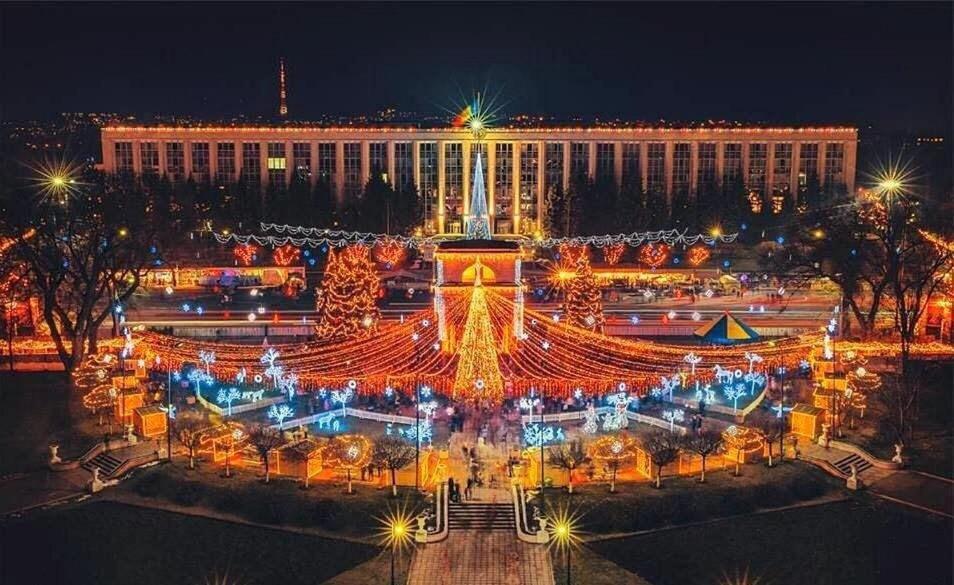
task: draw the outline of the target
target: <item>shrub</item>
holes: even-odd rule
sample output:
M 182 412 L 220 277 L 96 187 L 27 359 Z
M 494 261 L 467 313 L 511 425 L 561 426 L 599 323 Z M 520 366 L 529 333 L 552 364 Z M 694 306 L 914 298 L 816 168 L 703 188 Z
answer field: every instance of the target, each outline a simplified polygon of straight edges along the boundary
M 172 498 L 175 503 L 185 506 L 193 506 L 201 500 L 204 494 L 205 488 L 199 481 L 187 481 L 178 486 Z

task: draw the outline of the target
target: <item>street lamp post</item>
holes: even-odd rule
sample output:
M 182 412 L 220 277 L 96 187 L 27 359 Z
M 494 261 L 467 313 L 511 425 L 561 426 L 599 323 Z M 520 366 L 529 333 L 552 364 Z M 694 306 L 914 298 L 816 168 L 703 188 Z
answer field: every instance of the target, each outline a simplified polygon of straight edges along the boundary
M 415 420 L 415 489 L 420 491 L 420 446 L 421 442 L 420 431 L 420 384 L 416 385 Z

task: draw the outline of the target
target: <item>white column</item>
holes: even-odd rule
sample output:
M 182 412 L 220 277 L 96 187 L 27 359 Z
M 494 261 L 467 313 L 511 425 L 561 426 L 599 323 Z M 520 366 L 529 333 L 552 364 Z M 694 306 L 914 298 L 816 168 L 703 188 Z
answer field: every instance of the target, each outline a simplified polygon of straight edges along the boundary
M 766 145 L 766 160 L 765 183 L 765 187 L 764 194 L 771 196 L 774 192 L 774 173 L 775 151 L 776 142 L 768 142 Z M 769 207 L 772 205 L 769 201 Z
M 464 216 L 468 215 L 470 212 L 471 187 L 472 181 L 471 158 L 472 154 L 470 141 L 466 139 L 462 141 L 462 184 L 463 212 Z
M 141 146 L 141 141 L 135 140 L 131 142 L 132 146 L 133 164 L 133 173 L 138 176 L 142 174 Z
M 387 172 L 391 186 L 396 189 L 404 185 L 397 185 L 396 176 L 395 151 L 395 144 L 394 140 L 389 140 L 386 142 Z
M 285 141 L 284 145 L 285 153 L 285 182 L 286 186 L 291 184 L 292 173 L 294 169 L 293 144 L 292 141 Z
M 360 143 L 360 170 L 361 184 L 362 186 L 366 185 L 370 177 L 370 151 L 369 142 L 363 139 Z
M 488 199 L 488 214 L 490 219 L 491 233 L 496 233 L 496 228 L 495 221 L 496 217 L 495 200 L 496 157 L 496 141 L 487 141 L 487 175 L 486 188 Z
M 336 178 L 336 198 L 340 206 L 344 201 L 344 184 L 345 180 L 344 163 L 344 142 L 340 140 L 335 142 Z
M 513 162 L 512 183 L 511 187 L 512 191 L 512 199 L 514 207 L 513 220 L 513 233 L 520 234 L 521 211 L 522 199 L 520 194 L 521 182 L 521 143 L 515 140 L 512 144 L 512 160 Z
M 447 142 L 443 141 L 437 141 L 437 182 L 438 204 L 438 231 L 445 234 L 446 209 L 445 194 L 446 166 L 446 154 L 445 150 Z
M 318 142 L 313 140 L 309 141 L 310 153 L 310 165 L 311 163 L 310 172 L 310 183 L 313 188 L 316 183 L 319 171 L 318 164 Z
M 693 140 L 690 144 L 690 195 L 694 201 L 697 199 L 699 164 L 699 143 Z
M 622 152 L 623 148 L 623 142 L 619 141 L 615 141 L 613 146 L 614 150 L 614 182 L 617 188 L 618 189 L 622 187 L 623 160 Z
M 192 176 L 193 167 L 192 146 L 192 141 L 184 141 L 183 146 L 184 173 L 184 177 L 188 178 Z
M 268 185 L 268 170 L 267 166 L 268 148 L 268 142 L 263 142 L 259 143 L 260 153 L 259 159 L 260 163 L 260 182 L 263 187 Z M 187 161 L 187 172 L 189 171 L 188 166 L 189 163 Z M 264 199 L 265 194 L 263 190 L 262 196 Z
M 597 143 L 594 139 L 587 142 L 588 149 L 587 172 L 588 177 L 590 180 L 594 180 L 596 176 Z
M 665 141 L 664 162 L 664 181 L 666 197 L 669 204 L 671 205 L 672 201 L 673 183 L 673 169 L 674 147 L 674 142 L 670 140 Z
M 640 156 L 640 171 L 641 187 L 643 192 L 648 191 L 648 143 L 644 141 L 639 142 Z
M 563 178 L 563 189 L 565 193 L 569 188 L 571 172 L 571 141 L 563 141 L 563 170 L 562 174 Z
M 210 139 L 208 143 L 209 147 L 209 175 L 210 181 L 213 185 L 217 182 L 218 166 L 218 142 Z
M 538 152 L 537 163 L 537 222 L 536 229 L 542 232 L 543 218 L 546 211 L 545 198 L 546 191 L 545 180 L 546 159 L 545 156 L 545 141 L 537 141 Z
M 715 180 L 717 186 L 722 187 L 724 183 L 724 174 L 725 166 L 724 162 L 725 146 L 725 141 L 719 141 L 715 143 L 715 174 L 716 172 Z
M 741 160 L 742 168 L 742 182 L 748 190 L 749 186 L 749 170 L 750 166 L 749 162 L 750 152 L 750 142 L 745 140 L 742 144 Z
M 847 192 L 849 196 L 853 195 L 855 187 L 855 182 L 857 159 L 857 142 L 854 140 L 846 140 L 844 143 L 844 179 Z
M 800 153 L 801 143 L 797 141 L 792 141 L 792 154 L 790 176 L 790 192 L 797 197 L 799 190 L 799 186 L 798 179 L 800 163 Z

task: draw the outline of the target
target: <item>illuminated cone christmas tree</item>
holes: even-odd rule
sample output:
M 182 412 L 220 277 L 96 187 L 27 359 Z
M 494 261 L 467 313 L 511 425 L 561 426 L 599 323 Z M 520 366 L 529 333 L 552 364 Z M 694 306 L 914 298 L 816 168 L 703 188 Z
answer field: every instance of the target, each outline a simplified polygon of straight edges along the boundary
M 380 285 L 368 247 L 358 245 L 348 247 L 336 254 L 334 250 L 330 250 L 322 286 L 318 293 L 316 307 L 318 317 L 316 332 L 320 338 L 360 337 L 373 331 L 380 317 L 380 313 L 376 303 L 376 295 Z
M 481 267 L 478 258 L 475 282 L 472 291 L 468 312 L 458 352 L 458 362 L 454 386 L 454 399 L 467 398 L 501 400 L 503 393 L 503 382 L 498 360 L 495 337 L 486 300 L 486 292 L 481 283 Z
M 563 309 L 567 323 L 594 331 L 603 332 L 604 319 L 602 306 L 601 291 L 593 274 L 587 254 L 580 254 L 576 259 L 575 276 L 567 280 Z

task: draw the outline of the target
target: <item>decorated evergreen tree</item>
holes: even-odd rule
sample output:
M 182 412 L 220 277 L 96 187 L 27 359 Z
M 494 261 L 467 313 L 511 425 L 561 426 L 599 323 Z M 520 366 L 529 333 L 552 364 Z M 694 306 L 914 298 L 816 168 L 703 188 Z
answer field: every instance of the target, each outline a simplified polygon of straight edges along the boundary
M 323 281 L 317 295 L 316 308 L 318 315 L 316 330 L 317 335 L 322 338 L 361 337 L 373 331 L 380 317 L 380 312 L 376 304 L 376 296 L 379 286 L 379 282 L 369 250 L 366 246 L 354 245 L 337 252 L 329 249 L 328 260 Z
M 575 277 L 568 280 L 565 290 L 563 310 L 568 323 L 594 331 L 602 332 L 604 323 L 602 304 L 601 291 L 592 272 L 587 254 L 580 254 L 576 260 L 576 266 Z

